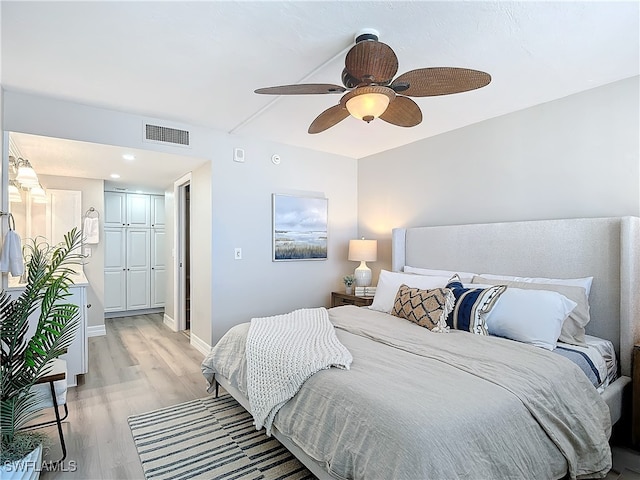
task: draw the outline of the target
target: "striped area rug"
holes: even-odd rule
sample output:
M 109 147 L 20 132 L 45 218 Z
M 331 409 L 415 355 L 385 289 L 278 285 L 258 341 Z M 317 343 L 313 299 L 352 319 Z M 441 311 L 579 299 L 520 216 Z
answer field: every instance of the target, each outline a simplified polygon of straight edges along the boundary
M 225 394 L 217 398 L 209 397 L 129 417 L 128 421 L 144 472 L 146 480 L 219 479 L 315 479 L 313 475 L 274 438 L 265 436 L 264 430 L 256 431 L 250 414 L 229 395 Z

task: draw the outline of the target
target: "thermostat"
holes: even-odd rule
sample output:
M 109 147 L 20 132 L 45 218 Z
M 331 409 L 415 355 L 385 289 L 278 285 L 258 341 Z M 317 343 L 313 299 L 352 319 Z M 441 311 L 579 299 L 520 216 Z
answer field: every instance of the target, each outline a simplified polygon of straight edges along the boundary
M 234 151 L 234 155 L 233 159 L 235 162 L 239 162 L 241 163 L 245 161 L 245 153 L 244 149 L 240 148 L 235 148 Z

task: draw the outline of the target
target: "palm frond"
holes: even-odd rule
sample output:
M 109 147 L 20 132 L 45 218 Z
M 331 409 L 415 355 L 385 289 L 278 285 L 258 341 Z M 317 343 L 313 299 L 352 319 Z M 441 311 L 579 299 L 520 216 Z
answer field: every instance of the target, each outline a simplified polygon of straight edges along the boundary
M 3 447 L 10 444 L 17 431 L 38 414 L 40 400 L 31 390 L 36 381 L 51 370 L 51 361 L 60 356 L 73 342 L 78 325 L 78 306 L 64 301 L 70 294 L 68 289 L 73 283 L 71 275 L 75 272 L 68 265 L 81 262 L 82 256 L 78 252 L 82 237 L 80 230 L 74 229 L 66 235 L 62 244 L 52 247 L 38 238 L 25 246 L 25 256 L 27 260 L 27 283 L 21 295 L 12 300 L 4 289 L 0 294 L 0 340 L 1 352 L 0 373 L 0 427 Z M 29 319 L 39 308 L 38 319 L 30 339 Z

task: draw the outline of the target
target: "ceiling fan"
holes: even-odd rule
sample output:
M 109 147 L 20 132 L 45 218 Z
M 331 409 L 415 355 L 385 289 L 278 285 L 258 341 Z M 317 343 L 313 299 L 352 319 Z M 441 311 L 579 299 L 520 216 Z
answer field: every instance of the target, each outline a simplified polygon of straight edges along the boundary
M 492 77 L 484 72 L 465 68 L 443 67 L 421 68 L 407 72 L 393 79 L 398 69 L 398 60 L 393 50 L 386 44 L 378 41 L 378 32 L 372 29 L 366 29 L 358 33 L 355 38 L 355 44 L 348 52 L 345 58 L 345 67 L 342 73 L 343 86 L 332 84 L 300 84 L 277 86 L 257 89 L 254 93 L 276 95 L 323 94 L 345 93 L 338 104 L 322 112 L 309 126 L 308 133 L 313 134 L 323 132 L 351 115 L 368 123 L 377 118 L 398 126 L 413 127 L 422 122 L 422 113 L 419 107 L 410 97 L 438 96 L 463 92 L 480 88 L 490 83 Z

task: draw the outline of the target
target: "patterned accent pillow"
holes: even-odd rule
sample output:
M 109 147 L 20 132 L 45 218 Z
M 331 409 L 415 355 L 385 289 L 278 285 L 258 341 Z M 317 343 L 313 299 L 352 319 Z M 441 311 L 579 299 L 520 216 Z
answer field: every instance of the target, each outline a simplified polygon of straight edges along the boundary
M 454 275 L 445 287 L 452 290 L 456 300 L 454 309 L 448 316 L 447 321 L 447 325 L 451 328 L 462 330 L 481 335 L 489 335 L 484 319 L 496 302 L 507 287 L 503 285 L 499 285 L 487 288 L 465 288 L 457 275 Z
M 443 332 L 447 330 L 446 323 L 446 318 L 453 309 L 455 302 L 455 298 L 453 292 L 447 288 L 440 288 L 425 290 L 410 287 L 403 283 L 398 290 L 391 313 L 392 315 L 406 319 L 430 330 L 438 332 Z

